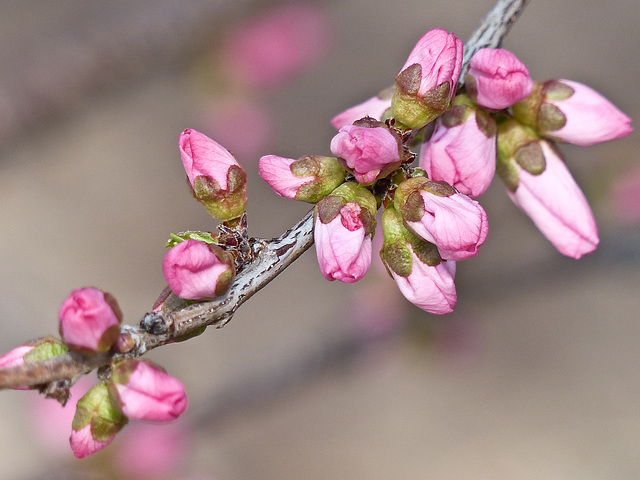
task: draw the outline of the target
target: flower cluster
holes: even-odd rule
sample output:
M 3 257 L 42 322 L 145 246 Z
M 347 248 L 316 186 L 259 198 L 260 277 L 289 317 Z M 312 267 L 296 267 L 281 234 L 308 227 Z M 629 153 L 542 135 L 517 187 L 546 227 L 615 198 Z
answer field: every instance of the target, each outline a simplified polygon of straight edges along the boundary
M 396 78 L 394 87 L 337 115 L 331 122 L 338 131 L 330 146 L 333 157 L 305 155 L 298 160 L 269 155 L 260 158 L 260 176 L 281 196 L 316 204 L 314 238 L 321 272 L 326 279 L 352 283 L 363 277 L 371 262 L 371 240 L 375 231 L 376 211 L 382 207 L 383 245 L 380 256 L 405 298 L 424 310 L 441 315 L 452 311 L 457 299 L 454 281 L 456 262 L 475 256 L 488 236 L 487 214 L 475 199 L 486 191 L 496 172 L 506 185 L 508 195 L 562 254 L 576 258 L 592 252 L 598 244 L 597 228 L 588 202 L 570 174 L 554 142 L 588 145 L 619 138 L 631 133 L 630 119 L 597 92 L 582 84 L 567 80 L 533 81 L 526 66 L 505 49 L 480 49 L 473 57 L 464 80 L 465 88 L 457 89 L 462 68 L 463 42 L 444 30 L 436 29 L 427 32 L 417 43 Z M 413 165 L 416 156 L 410 149 L 418 149 L 418 165 Z
M 187 408 L 187 399 L 184 386 L 160 367 L 148 361 L 133 359 L 113 361 L 110 375 L 91 388 L 77 403 L 70 439 L 70 444 L 76 458 L 83 458 L 100 450 L 109 444 L 130 419 L 157 422 L 164 422 L 176 419 Z M 87 355 L 119 349 L 120 344 L 126 341 L 126 334 L 121 334 L 120 325 L 122 314 L 116 300 L 109 294 L 92 287 L 73 291 L 64 301 L 59 312 L 59 328 L 61 340 L 51 337 L 42 338 L 16 348 L 0 357 L 0 367 L 8 367 L 52 358 L 70 351 Z

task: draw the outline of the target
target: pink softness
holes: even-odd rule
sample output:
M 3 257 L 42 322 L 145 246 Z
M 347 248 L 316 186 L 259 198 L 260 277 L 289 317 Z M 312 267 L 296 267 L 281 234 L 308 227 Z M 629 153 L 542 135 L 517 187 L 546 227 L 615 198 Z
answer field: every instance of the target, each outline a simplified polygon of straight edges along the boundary
M 6 353 L 0 357 L 0 368 L 12 367 L 13 366 L 24 365 L 24 356 L 34 348 L 34 346 L 28 345 L 24 345 L 15 348 Z
M 427 172 L 429 179 L 436 181 L 445 181 L 462 193 L 472 197 L 476 197 L 484 193 L 490 184 L 495 173 L 496 161 L 496 135 L 489 137 L 478 127 L 475 111 L 472 111 L 464 122 L 452 127 L 444 126 L 441 120 L 437 121 L 435 130 L 429 140 L 421 146 L 419 165 Z
M 23 365 L 24 363 L 24 356 L 32 350 L 35 346 L 26 345 L 22 345 L 24 346 L 17 347 L 11 350 L 5 354 L 0 357 L 0 368 L 4 368 L 9 367 Z M 20 386 L 18 387 L 14 387 L 14 389 L 19 390 L 26 390 L 30 388 L 26 386 Z
M 240 160 L 243 164 L 247 165 L 251 162 L 255 162 L 255 158 L 262 152 L 270 148 L 275 134 L 276 125 L 272 114 L 261 99 L 245 96 L 234 96 L 230 98 L 215 97 L 206 107 L 202 121 L 207 126 L 206 130 Z M 242 128 L 237 127 L 242 124 Z
M 332 27 L 327 14 L 322 8 L 312 3 L 297 2 L 274 7 L 252 20 L 231 29 L 229 34 L 223 44 L 223 67 L 233 83 L 240 82 L 256 88 L 274 87 L 306 68 L 319 62 L 326 54 L 330 46 L 332 38 Z
M 460 193 L 455 193 L 449 196 L 442 196 L 431 193 L 425 190 L 420 190 L 424 205 L 424 214 L 418 222 L 406 221 L 407 226 L 417 235 L 423 239 L 436 245 L 442 258 L 446 260 L 463 260 L 476 255 L 480 247 L 486 240 L 488 233 L 488 221 L 486 213 L 479 203 Z
M 361 279 L 366 273 L 370 267 L 372 255 L 372 243 L 371 235 L 366 234 L 364 226 L 360 218 L 361 208 L 356 202 L 349 202 L 342 207 L 338 215 L 326 225 L 317 216 L 314 229 L 314 238 L 319 266 L 324 277 L 328 280 L 337 280 L 347 283 L 354 283 Z
M 162 262 L 163 273 L 169 287 L 176 296 L 189 300 L 199 300 L 217 297 L 218 282 L 221 275 L 231 271 L 231 266 L 219 259 L 206 243 L 191 239 L 187 239 L 171 248 L 166 254 Z
M 65 299 L 59 311 L 60 334 L 65 343 L 71 348 L 89 352 L 105 351 L 109 349 L 118 336 L 115 332 L 121 320 L 105 297 L 105 293 L 96 288 L 88 287 L 75 290 Z
M 540 141 L 546 164 L 545 170 L 540 175 L 532 175 L 513 162 L 518 174 L 519 184 L 515 192 L 508 190 L 509 196 L 518 207 L 529 216 L 537 227 L 562 254 L 576 259 L 595 250 L 599 242 L 597 226 L 588 202 L 556 150 L 545 141 Z
M 469 73 L 475 80 L 476 101 L 479 105 L 491 109 L 499 110 L 507 108 L 524 99 L 531 93 L 534 84 L 525 65 L 512 53 L 507 50 L 484 48 L 474 54 L 470 62 Z
M 417 95 L 422 98 L 431 90 L 446 82 L 450 82 L 450 95 L 452 100 L 455 95 L 456 87 L 461 70 L 463 54 L 463 42 L 453 34 L 441 29 L 432 29 L 421 38 L 414 47 L 400 72 L 415 64 L 419 64 L 421 68 L 421 80 Z
M 72 429 L 71 435 L 69 439 L 70 445 L 75 457 L 80 459 L 91 455 L 106 447 L 112 442 L 115 437 L 115 433 L 106 441 L 99 441 L 94 439 L 91 429 L 91 422 L 86 425 L 77 431 Z
M 291 165 L 297 160 L 273 155 L 267 155 L 260 158 L 259 163 L 259 171 L 260 175 L 273 189 L 279 195 L 291 199 L 295 199 L 299 189 L 304 185 L 314 180 L 313 176 L 302 177 L 294 175 L 291 169 Z
M 351 169 L 358 182 L 365 185 L 370 184 L 375 181 L 388 165 L 400 162 L 400 156 L 398 140 L 387 128 L 381 127 L 370 128 L 352 125 L 346 125 L 341 128 L 331 141 L 330 148 L 333 154 L 344 159 L 347 167 Z
M 137 420 L 161 422 L 170 421 L 179 417 L 186 409 L 188 403 L 184 385 L 174 377 L 144 361 L 139 361 L 125 384 L 114 383 L 122 408 L 122 413 L 133 420 Z
M 434 267 L 424 263 L 414 254 L 412 246 L 408 246 L 411 250 L 411 272 L 407 277 L 401 276 L 390 269 L 391 274 L 402 294 L 413 304 L 430 313 L 441 315 L 452 312 L 457 301 L 457 295 L 454 280 L 456 268 L 456 263 L 452 261 L 443 261 Z
M 116 445 L 115 463 L 118 467 L 119 472 L 127 478 L 136 479 L 166 478 L 183 478 L 178 473 L 189 453 L 187 450 L 189 433 L 180 420 L 169 424 L 158 424 L 139 422 L 131 422 L 119 435 L 119 440 Z
M 230 166 L 239 166 L 238 162 L 224 147 L 205 135 L 193 129 L 188 128 L 181 133 L 179 139 L 179 148 L 182 161 L 190 184 L 193 187 L 195 179 L 199 176 L 206 176 L 210 177 L 218 183 L 221 190 L 227 190 L 228 186 L 227 178 Z
M 567 85 L 573 89 L 573 94 L 565 99 L 556 101 L 548 99 L 545 101 L 556 106 L 564 115 L 566 119 L 565 125 L 559 129 L 542 132 L 555 139 L 583 146 L 589 146 L 623 137 L 634 131 L 630 125 L 631 119 L 621 111 L 607 99 L 599 93 L 591 88 L 578 82 L 563 79 L 558 81 Z

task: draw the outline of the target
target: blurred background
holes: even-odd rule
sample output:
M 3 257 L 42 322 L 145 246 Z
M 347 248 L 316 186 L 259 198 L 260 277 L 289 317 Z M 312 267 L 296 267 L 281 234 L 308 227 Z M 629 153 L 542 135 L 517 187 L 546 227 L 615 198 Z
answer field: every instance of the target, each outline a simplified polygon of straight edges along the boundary
M 428 315 L 404 301 L 378 264 L 356 285 L 328 283 L 321 277 L 311 250 L 241 308 L 226 328 L 148 354 L 186 384 L 191 406 L 176 424 L 164 426 L 129 424 L 107 449 L 85 460 L 74 459 L 68 445 L 73 406 L 64 410 L 28 391 L 0 391 L 0 468 L 5 479 L 349 479 L 637 479 L 640 475 L 639 277 L 640 257 L 640 142 L 634 134 L 615 142 L 587 148 L 561 146 L 569 166 L 591 202 L 600 227 L 601 243 L 595 254 L 576 262 L 562 257 L 509 201 L 499 180 L 479 199 L 489 214 L 491 233 L 477 258 L 457 264 L 458 307 L 445 318 Z M 57 309 L 72 289 L 92 285 L 110 292 L 119 300 L 127 323 L 136 324 L 164 287 L 161 265 L 169 232 L 214 229 L 213 222 L 188 191 L 177 148 L 178 133 L 189 126 L 204 132 L 233 151 L 249 173 L 249 234 L 270 239 L 293 225 L 310 207 L 278 197 L 257 175 L 257 158 L 268 153 L 297 158 L 305 154 L 328 154 L 332 116 L 389 86 L 415 42 L 426 30 L 441 26 L 466 40 L 494 2 L 487 0 L 437 2 L 409 0 L 293 1 L 220 0 L 2 1 L 0 10 L 0 353 L 43 334 L 57 334 Z M 591 85 L 633 118 L 640 118 L 640 97 L 637 93 L 640 4 L 634 0 L 533 0 L 503 43 L 527 65 L 534 79 L 567 78 Z M 74 401 L 91 384 L 80 383 Z

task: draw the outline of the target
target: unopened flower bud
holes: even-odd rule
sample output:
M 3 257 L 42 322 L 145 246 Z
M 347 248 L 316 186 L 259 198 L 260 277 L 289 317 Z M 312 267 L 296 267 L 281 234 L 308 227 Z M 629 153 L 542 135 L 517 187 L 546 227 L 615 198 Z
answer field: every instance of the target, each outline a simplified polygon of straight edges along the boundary
M 471 60 L 465 84 L 469 97 L 483 107 L 495 110 L 505 109 L 526 98 L 531 92 L 534 84 L 525 65 L 517 59 L 515 55 L 508 50 L 500 49 L 482 48 L 475 53 Z
M 588 146 L 624 137 L 632 132 L 631 120 L 608 100 L 590 87 L 570 80 L 551 80 L 536 84 L 531 95 L 513 107 L 514 118 L 535 129 L 542 135 L 553 140 Z
M 435 130 L 427 142 L 423 143 L 421 148 L 419 164 L 427 173 L 430 180 L 447 182 L 460 192 L 474 198 L 484 193 L 490 184 L 495 172 L 496 158 L 496 122 L 486 112 L 471 105 L 466 95 L 458 95 L 454 101 L 455 105 L 437 120 Z
M 463 42 L 453 34 L 441 29 L 433 29 L 426 33 L 417 43 L 396 78 L 396 91 L 392 100 L 392 107 L 393 115 L 400 124 L 410 129 L 418 129 L 429 123 L 447 110 L 455 94 L 462 65 L 463 51 Z
M 357 282 L 366 274 L 371 263 L 372 249 L 372 236 L 375 230 L 376 200 L 372 193 L 360 185 L 354 182 L 347 182 L 338 187 L 332 194 L 322 199 L 315 207 L 315 215 L 314 238 L 319 266 L 324 277 L 328 280 L 337 280 L 347 283 Z
M 272 155 L 262 156 L 259 162 L 259 172 L 261 176 L 274 190 L 278 195 L 289 198 L 312 203 L 316 203 L 327 195 L 344 182 L 346 173 L 335 157 L 314 156 L 306 155 L 296 160 Z
M 128 420 L 112 402 L 109 396 L 107 385 L 103 383 L 99 383 L 90 389 L 78 402 L 76 406 L 76 412 L 72 424 L 72 432 L 70 438 L 70 444 L 74 454 L 78 458 L 83 458 L 97 452 L 111 443 L 117 433 L 127 424 Z
M 174 377 L 166 373 L 164 369 L 146 360 L 126 359 L 115 364 L 109 386 L 109 393 L 114 404 L 118 406 L 127 417 L 136 420 L 163 422 L 174 420 L 180 416 L 186 409 L 188 403 L 184 385 Z
M 51 336 L 40 338 L 15 348 L 0 357 L 0 368 L 19 366 L 27 363 L 40 361 L 49 359 L 62 354 L 67 353 L 68 349 L 61 341 Z M 15 387 L 16 390 L 23 390 L 31 388 L 26 386 Z
M 432 181 L 424 177 L 413 177 L 401 183 L 395 193 L 394 204 L 410 230 L 420 238 L 436 245 L 441 257 L 446 260 L 462 260 L 475 256 L 488 235 L 488 222 L 486 213 L 479 203 L 467 196 L 458 192 L 446 182 Z
M 384 241 L 380 254 L 382 260 L 404 296 L 413 304 L 430 313 L 442 315 L 452 311 L 457 301 L 457 295 L 454 282 L 456 266 L 455 262 L 442 260 L 435 245 L 417 238 L 406 229 L 401 215 L 392 205 L 383 211 L 382 222 Z
M 187 129 L 180 135 L 179 142 L 180 155 L 194 196 L 212 216 L 222 221 L 229 221 L 240 217 L 245 211 L 247 199 L 246 190 L 246 173 L 233 156 L 223 147 L 205 135 L 193 129 Z
M 214 298 L 226 293 L 235 275 L 235 269 L 233 256 L 219 246 L 192 239 L 187 239 L 172 247 L 165 255 L 162 266 L 165 279 L 171 290 L 177 297 L 188 300 L 201 300 Z
M 390 130 L 382 123 L 370 118 L 365 118 L 352 125 L 343 126 L 331 141 L 330 149 L 346 169 L 353 173 L 357 181 L 364 185 L 368 185 L 397 169 L 402 164 L 403 150 L 400 135 L 394 130 Z
M 391 87 L 382 91 L 378 95 L 371 98 L 344 111 L 337 115 L 331 120 L 331 124 L 338 130 L 342 127 L 347 125 L 351 125 L 358 120 L 366 117 L 370 117 L 382 121 L 386 116 L 391 114 L 391 101 L 395 88 Z
M 576 259 L 594 251 L 599 242 L 597 227 L 592 212 L 586 199 L 567 168 L 560 154 L 551 142 L 532 137 L 531 130 L 514 120 L 510 120 L 498 125 L 498 163 L 497 172 L 507 186 L 507 192 L 512 200 L 523 212 L 529 216 L 537 227 L 562 254 Z
M 108 293 L 92 287 L 88 287 L 73 291 L 64 301 L 59 311 L 59 329 L 61 337 L 71 350 L 83 353 L 92 353 L 108 351 L 119 337 L 122 313 L 115 298 Z

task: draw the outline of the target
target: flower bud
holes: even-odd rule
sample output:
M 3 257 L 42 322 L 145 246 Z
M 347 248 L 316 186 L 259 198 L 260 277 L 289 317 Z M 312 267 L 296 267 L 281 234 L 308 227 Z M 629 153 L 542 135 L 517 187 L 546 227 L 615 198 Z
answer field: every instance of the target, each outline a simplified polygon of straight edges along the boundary
M 318 260 L 322 274 L 329 281 L 337 280 L 347 283 L 354 283 L 361 279 L 367 272 L 371 263 L 372 251 L 372 235 L 375 230 L 376 200 L 372 193 L 360 185 L 354 182 L 347 182 L 338 187 L 332 194 L 322 199 L 315 207 L 315 215 L 314 238 Z
M 400 124 L 412 129 L 418 129 L 429 123 L 447 110 L 455 94 L 462 65 L 463 51 L 463 42 L 453 34 L 441 29 L 433 29 L 426 33 L 417 43 L 400 72 L 396 77 L 396 89 L 392 101 L 392 107 L 393 115 Z
M 465 84 L 469 97 L 483 107 L 495 110 L 505 109 L 526 98 L 531 92 L 534 84 L 525 65 L 517 59 L 515 55 L 508 50 L 500 49 L 482 48 L 475 53 L 471 60 Z
M 132 419 L 137 420 L 160 422 L 175 420 L 186 410 L 188 403 L 184 385 L 180 381 L 166 373 L 164 369 L 146 360 L 126 359 L 115 364 L 109 386 L 109 393 L 114 404 L 119 406 L 124 415 Z
M 214 298 L 226 293 L 235 275 L 234 256 L 217 245 L 191 239 L 187 239 L 172 247 L 165 255 L 162 266 L 165 279 L 170 289 L 177 297 L 188 300 L 201 300 Z
M 0 368 L 19 366 L 26 363 L 35 362 L 48 359 L 62 354 L 67 353 L 68 349 L 61 341 L 51 336 L 37 339 L 15 348 L 0 357 Z M 17 390 L 25 390 L 31 388 L 26 386 L 21 386 L 13 388 Z
M 331 141 L 330 148 L 333 154 L 337 156 L 343 167 L 353 173 L 357 181 L 364 185 L 368 185 L 394 171 L 401 165 L 403 149 L 399 134 L 389 129 L 382 123 L 369 118 L 365 118 L 353 125 L 343 126 Z
M 394 201 L 395 208 L 399 211 L 407 226 L 412 232 L 422 239 L 435 244 L 441 257 L 446 260 L 462 260 L 475 256 L 488 235 L 488 222 L 486 213 L 479 203 L 458 192 L 446 182 L 432 181 L 424 177 L 413 177 L 401 183 L 396 191 Z
M 108 351 L 119 337 L 122 313 L 114 297 L 107 293 L 92 287 L 74 290 L 65 300 L 59 311 L 59 330 L 61 338 L 68 345 L 70 350 L 85 353 L 92 353 Z
M 537 227 L 562 254 L 576 259 L 594 251 L 599 241 L 597 227 L 592 212 L 586 199 L 567 168 L 560 154 L 549 141 L 531 138 L 531 131 L 514 120 L 510 120 L 498 126 L 498 166 L 497 171 L 507 186 L 507 192 L 512 200 L 523 212 L 529 216 Z
M 389 114 L 390 117 L 391 101 L 394 91 L 394 87 L 383 90 L 377 95 L 336 115 L 330 122 L 338 131 L 342 126 L 351 125 L 356 121 L 366 117 L 370 117 L 382 121 Z
M 476 197 L 484 193 L 490 184 L 495 172 L 496 158 L 496 122 L 486 112 L 469 104 L 466 96 L 458 95 L 454 101 L 455 105 L 437 120 L 435 130 L 427 142 L 421 147 L 419 164 L 427 173 L 430 180 L 447 182 L 460 192 L 471 197 Z
M 306 155 L 296 160 L 272 155 L 262 156 L 259 162 L 259 172 L 261 176 L 274 190 L 278 195 L 289 198 L 311 203 L 315 203 L 327 195 L 344 182 L 346 173 L 335 157 L 330 157 Z
M 454 282 L 456 266 L 455 262 L 442 260 L 435 245 L 421 240 L 413 235 L 405 228 L 402 217 L 394 207 L 390 206 L 383 212 L 382 223 L 384 242 L 380 254 L 382 260 L 404 296 L 413 304 L 430 313 L 441 315 L 452 312 L 457 300 L 457 295 Z
M 205 135 L 193 129 L 186 129 L 179 137 L 179 147 L 182 160 L 194 196 L 212 216 L 222 221 L 229 221 L 239 217 L 244 213 L 247 201 L 246 188 L 246 173 L 233 156 L 223 147 Z
M 74 454 L 78 458 L 83 458 L 97 452 L 111 443 L 117 433 L 127 424 L 128 420 L 112 402 L 106 384 L 100 383 L 90 389 L 78 402 L 76 406 L 76 412 L 72 424 L 72 432 L 70 438 L 70 444 Z
M 550 80 L 543 83 L 536 83 L 533 91 L 529 97 L 513 106 L 514 117 L 522 123 L 534 128 L 542 135 L 553 140 L 588 146 L 624 137 L 632 132 L 631 120 L 608 100 L 590 87 L 570 80 Z

